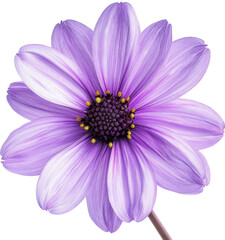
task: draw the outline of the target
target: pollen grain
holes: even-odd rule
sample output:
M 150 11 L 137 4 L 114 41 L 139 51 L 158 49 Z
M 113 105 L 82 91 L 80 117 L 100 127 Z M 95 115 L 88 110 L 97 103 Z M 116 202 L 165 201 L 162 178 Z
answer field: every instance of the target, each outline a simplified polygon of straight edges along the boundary
M 87 132 L 89 130 L 89 126 L 85 126 L 84 128 Z
M 101 103 L 101 98 L 99 97 L 97 97 L 96 100 L 97 103 Z
M 128 134 L 127 137 L 129 139 L 133 138 L 131 136 L 131 135 Z
M 96 141 L 96 139 L 94 138 L 93 139 L 92 137 L 91 142 L 93 145 Z
M 125 103 L 125 98 L 122 98 L 121 101 L 121 103 Z

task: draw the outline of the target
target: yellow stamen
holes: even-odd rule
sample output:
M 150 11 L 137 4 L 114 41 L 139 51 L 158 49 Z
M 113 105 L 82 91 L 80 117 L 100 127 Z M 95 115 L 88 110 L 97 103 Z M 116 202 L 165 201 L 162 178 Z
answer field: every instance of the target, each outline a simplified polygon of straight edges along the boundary
M 80 123 L 80 127 L 84 128 L 82 127 L 86 126 L 82 123 L 81 125 Z
M 110 94 L 110 90 L 107 90 L 106 93 L 107 94 L 109 95 Z
M 111 149 L 113 145 L 113 144 L 111 141 L 108 145 Z
M 93 145 L 96 141 L 96 139 L 94 137 L 92 140 L 91 138 L 91 143 L 93 143 Z
M 128 134 L 127 137 L 129 139 L 133 138 L 131 136 L 131 135 Z
M 118 92 L 117 96 L 120 97 L 121 97 L 122 93 L 120 92 Z
M 127 131 L 127 134 L 130 135 L 131 135 L 131 131 Z
M 134 113 L 135 111 L 135 109 L 132 109 L 131 112 Z
M 85 126 L 84 128 L 87 132 L 89 130 L 89 126 Z
M 96 91 L 96 95 L 99 96 L 100 96 L 100 95 L 99 91 Z
M 101 102 L 101 98 L 99 97 L 97 97 L 96 100 L 97 103 L 100 103 Z
M 86 104 L 86 105 L 90 106 L 91 104 L 91 103 L 87 101 Z
M 130 97 L 127 97 L 126 99 L 127 103 L 130 99 Z
M 125 103 L 125 98 L 122 98 L 121 101 L 121 103 Z
M 77 121 L 81 121 L 83 119 L 79 117 L 76 118 Z
M 130 116 L 132 119 L 136 116 L 132 113 L 131 112 Z
M 135 125 L 133 124 L 131 124 L 131 128 L 135 128 Z

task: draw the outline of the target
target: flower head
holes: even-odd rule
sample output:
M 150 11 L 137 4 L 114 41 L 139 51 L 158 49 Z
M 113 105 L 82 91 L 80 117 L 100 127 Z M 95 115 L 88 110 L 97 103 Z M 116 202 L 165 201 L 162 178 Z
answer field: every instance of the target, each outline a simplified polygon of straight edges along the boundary
M 23 82 L 16 82 L 11 84 L 8 91 L 8 102 L 14 110 L 31 121 L 13 132 L 2 146 L 1 152 L 4 166 L 10 171 L 24 175 L 40 175 L 37 186 L 37 199 L 41 208 L 55 214 L 66 213 L 76 206 L 86 197 L 90 217 L 104 231 L 116 231 L 123 221 L 142 221 L 152 210 L 155 202 L 157 185 L 172 191 L 185 194 L 199 194 L 209 182 L 209 167 L 204 157 L 199 150 L 211 146 L 222 138 L 224 126 L 224 122 L 217 113 L 210 108 L 198 102 L 179 98 L 199 82 L 207 69 L 210 57 L 210 51 L 202 40 L 190 37 L 172 41 L 171 25 L 165 20 L 154 23 L 141 32 L 134 10 L 129 3 L 113 3 L 102 13 L 93 31 L 79 22 L 68 20 L 56 25 L 52 35 L 52 47 L 40 45 L 27 45 L 21 48 L 15 59 L 15 66 Z

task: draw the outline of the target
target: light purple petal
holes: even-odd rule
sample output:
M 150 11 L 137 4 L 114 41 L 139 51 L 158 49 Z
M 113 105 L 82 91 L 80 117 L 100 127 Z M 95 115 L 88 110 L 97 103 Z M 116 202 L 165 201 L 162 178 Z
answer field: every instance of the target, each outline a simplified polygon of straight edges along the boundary
M 77 117 L 82 117 L 83 112 L 67 107 L 66 107 L 56 104 L 50 102 L 45 100 L 34 93 L 22 82 L 14 82 L 9 86 L 7 99 L 10 105 L 13 109 L 15 111 L 19 114 L 28 119 L 33 120 L 41 117 L 58 116 L 67 116 L 75 119 Z
M 18 174 L 27 175 L 39 175 L 47 162 L 55 155 L 76 141 L 84 135 L 84 130 L 79 127 L 77 123 L 73 119 L 64 117 L 47 117 L 49 118 L 44 118 L 33 121 L 24 125 L 11 133 L 8 138 L 3 145 L 1 149 L 1 153 L 4 167 L 10 171 Z
M 137 125 L 132 134 L 132 140 L 138 145 L 140 150 L 149 161 L 154 173 L 158 185 L 166 189 L 183 194 L 194 194 L 202 192 L 204 186 L 208 184 L 210 179 L 210 174 L 208 165 L 203 155 L 197 150 L 195 150 L 186 143 L 178 136 L 172 132 L 156 123 L 152 123 L 151 127 L 144 127 Z
M 140 221 L 147 217 L 151 212 L 155 202 L 156 194 L 156 186 L 153 173 L 150 166 L 149 162 L 144 158 L 140 151 L 127 141 L 125 140 L 117 141 L 114 142 L 113 146 L 110 160 L 109 164 L 107 185 L 108 183 L 109 199 L 111 204 L 117 216 L 122 220 L 126 222 L 130 222 L 131 220 Z
M 108 88 L 115 96 L 120 89 L 120 85 L 124 81 L 126 81 L 127 75 L 130 71 L 134 65 L 136 60 L 136 56 L 139 49 L 139 39 L 140 31 L 139 24 L 137 19 L 133 7 L 128 3 L 114 3 L 105 9 L 97 23 L 94 32 L 92 49 L 93 53 L 93 60 L 98 78 L 103 91 L 106 91 Z
M 26 45 L 20 49 L 20 52 L 16 55 L 15 60 L 15 65 L 20 76 L 26 85 L 35 93 L 46 100 L 51 102 L 57 104 L 64 106 L 73 108 L 78 110 L 82 110 L 86 109 L 85 102 L 87 101 L 91 101 L 91 96 L 90 98 L 89 92 L 86 87 L 87 80 L 85 74 L 81 71 L 77 65 L 64 55 L 52 48 L 46 46 L 40 45 Z
M 172 44 L 167 59 L 161 67 L 154 76 L 149 85 L 132 101 L 131 106 L 137 109 L 143 107 L 150 107 L 155 106 L 174 100 L 178 98 L 187 92 L 195 86 L 201 79 L 205 73 L 207 69 L 209 63 L 210 57 L 210 52 L 202 40 L 195 38 L 185 38 L 174 41 Z
M 213 145 L 221 139 L 223 135 L 224 127 L 224 123 L 222 119 L 214 110 L 207 106 L 197 102 L 191 100 L 180 99 L 155 107 L 148 111 L 137 111 L 135 115 L 146 127 L 151 127 L 152 123 L 156 123 L 171 130 L 172 131 L 181 138 L 188 142 L 192 147 L 196 149 L 200 149 L 207 148 Z
M 89 86 L 89 90 L 94 97 L 96 90 L 101 90 L 100 85 L 96 75 L 95 69 L 92 60 L 92 41 L 93 31 L 86 26 L 76 21 L 72 20 L 67 20 L 56 25 L 53 31 L 52 38 L 52 47 L 58 50 L 64 54 L 77 64 L 82 71 L 86 73 Z
M 142 90 L 148 85 L 152 78 L 154 73 L 157 69 L 164 61 L 167 56 L 169 50 L 171 45 L 172 39 L 172 35 L 171 26 L 166 20 L 162 20 L 151 25 L 144 30 L 141 34 L 141 40 L 140 51 L 138 56 L 134 67 L 131 72 L 129 79 L 125 83 L 124 88 L 123 86 L 122 91 L 125 96 L 129 96 L 133 97 Z
M 89 189 L 99 163 L 102 154 L 107 146 L 105 143 L 104 147 L 101 143 L 92 144 L 89 137 L 87 138 L 83 138 L 79 140 L 52 158 L 45 167 L 40 175 L 39 180 L 37 186 L 37 199 L 39 204 L 41 208 L 50 212 L 54 214 L 60 214 L 65 213 L 69 211 L 78 205 L 85 197 Z
M 97 226 L 101 228 L 103 231 L 107 231 L 114 232 L 119 228 L 122 222 L 116 215 L 110 204 L 108 196 L 107 179 L 108 168 L 111 151 L 108 147 L 103 155 L 101 159 L 92 184 L 87 196 L 87 204 L 90 216 Z

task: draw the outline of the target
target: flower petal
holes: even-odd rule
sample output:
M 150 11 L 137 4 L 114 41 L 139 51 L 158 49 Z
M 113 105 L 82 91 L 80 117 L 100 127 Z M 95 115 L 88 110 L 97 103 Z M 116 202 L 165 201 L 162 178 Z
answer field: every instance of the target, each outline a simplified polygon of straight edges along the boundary
M 141 119 L 142 123 L 146 126 L 151 127 L 151 123 L 154 122 L 162 126 L 162 127 L 166 127 L 172 131 L 191 145 L 194 149 L 200 149 L 207 148 L 213 145 L 221 139 L 223 135 L 224 127 L 224 123 L 222 119 L 214 110 L 207 106 L 197 102 L 191 100 L 179 99 L 175 100 L 175 101 L 161 105 L 151 109 L 150 111 L 137 111 L 135 116 Z
M 95 65 L 96 72 L 102 88 L 105 92 L 108 88 L 115 96 L 119 90 L 121 82 L 126 80 L 127 74 L 134 65 L 136 60 L 135 57 L 138 51 L 140 30 L 138 21 L 135 14 L 134 10 L 129 3 L 114 3 L 105 9 L 97 23 L 94 31 L 92 52 L 93 50 L 93 61 Z
M 82 117 L 83 113 L 77 110 L 56 104 L 50 102 L 45 100 L 34 93 L 22 82 L 14 82 L 9 86 L 7 99 L 10 105 L 13 109 L 15 111 L 19 114 L 28 119 L 33 120 L 41 117 L 60 116 L 67 116 L 75 119 L 77 117 Z
M 201 79 L 205 73 L 207 69 L 209 63 L 210 57 L 210 52 L 202 40 L 195 38 L 184 38 L 174 41 L 172 44 L 170 50 L 168 54 L 168 58 L 154 76 L 149 85 L 132 101 L 131 106 L 137 109 L 144 106 L 145 108 L 155 106 L 174 100 L 178 98 L 187 92 L 197 84 Z
M 204 186 L 209 184 L 210 174 L 208 165 L 203 155 L 199 151 L 195 150 L 172 132 L 156 123 L 152 123 L 150 128 L 137 125 L 132 135 L 132 140 L 138 144 L 140 150 L 149 161 L 153 170 L 158 185 L 166 189 L 176 192 L 186 194 L 194 194 L 202 192 Z
M 32 121 L 24 125 L 16 130 L 12 132 L 1 148 L 1 153 L 4 167 L 10 171 L 18 174 L 27 175 L 39 175 L 47 162 L 55 155 L 70 145 L 75 141 L 80 138 L 84 135 L 84 130 L 80 128 L 74 120 L 70 118 L 62 117 L 49 117 Z
M 58 50 L 68 57 L 79 66 L 79 67 L 87 76 L 89 83 L 92 87 L 91 94 L 95 95 L 95 91 L 101 89 L 99 82 L 97 78 L 94 66 L 92 60 L 92 41 L 93 31 L 86 26 L 76 21 L 72 20 L 67 20 L 56 25 L 53 31 L 52 38 L 52 47 Z
M 107 185 L 108 183 L 109 199 L 111 204 L 117 216 L 122 220 L 126 222 L 130 222 L 131 220 L 140 221 L 147 217 L 151 212 L 155 202 L 156 194 L 156 186 L 153 174 L 149 164 L 138 149 L 134 149 L 135 145 L 131 145 L 125 140 L 118 141 L 114 142 L 114 143 L 109 164 Z
M 133 97 L 147 86 L 151 80 L 154 72 L 159 68 L 166 58 L 172 42 L 172 36 L 171 25 L 165 20 L 164 20 L 154 23 L 145 29 L 141 34 L 140 51 L 134 67 L 131 72 L 130 77 L 125 83 L 125 85 L 122 89 L 122 91 L 125 96 L 129 96 Z
M 98 165 L 99 161 L 101 158 L 102 151 L 104 152 L 107 145 L 103 145 L 99 143 L 92 144 L 88 136 L 79 140 L 52 158 L 45 167 L 40 175 L 39 180 L 37 186 L 37 199 L 39 204 L 41 208 L 50 212 L 54 214 L 60 214 L 65 213 L 71 210 L 79 204 L 83 199 L 86 195 L 90 187 Z
M 91 218 L 96 224 L 99 227 L 104 231 L 108 231 L 113 232 L 117 231 L 120 226 L 122 222 L 116 215 L 110 204 L 108 196 L 107 179 L 108 168 L 111 151 L 107 148 L 101 159 L 92 184 L 87 196 L 87 204 L 89 212 L 89 214 Z
M 20 52 L 16 55 L 15 60 L 15 65 L 20 76 L 26 85 L 35 93 L 46 100 L 51 102 L 57 104 L 64 106 L 73 108 L 78 110 L 82 110 L 86 109 L 85 102 L 87 101 L 91 101 L 91 97 L 89 95 L 88 86 L 85 74 L 81 71 L 77 65 L 64 55 L 52 48 L 46 46 L 38 45 L 26 45 L 20 49 Z

